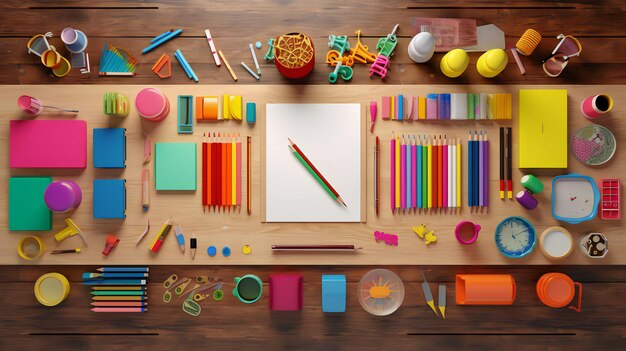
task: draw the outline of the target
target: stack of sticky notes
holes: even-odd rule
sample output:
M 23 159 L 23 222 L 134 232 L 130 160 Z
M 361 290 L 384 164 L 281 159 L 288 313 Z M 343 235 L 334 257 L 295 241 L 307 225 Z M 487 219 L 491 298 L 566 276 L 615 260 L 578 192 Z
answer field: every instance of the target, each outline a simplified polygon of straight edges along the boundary
M 112 93 L 106 92 L 103 97 L 103 110 L 106 115 L 118 117 L 124 117 L 128 116 L 130 110 L 130 106 L 129 99 L 125 96 L 121 94 L 117 93 Z
M 126 168 L 126 128 L 93 128 L 93 163 L 95 168 Z
M 198 122 L 205 121 L 217 121 L 223 119 L 219 113 L 219 96 L 196 96 L 196 119 Z
M 382 119 L 387 120 L 411 120 L 495 120 L 512 118 L 512 94 L 503 94 L 445 93 L 443 94 L 428 94 L 424 97 L 399 95 L 382 97 L 381 111 Z
M 242 120 L 243 115 L 242 100 L 242 96 L 228 95 L 223 95 L 223 119 L 229 119 Z
M 155 144 L 155 186 L 156 190 L 196 190 L 197 163 L 196 143 L 160 142 Z
M 24 231 L 28 230 L 33 231 L 43 231 L 52 229 L 52 212 L 49 210 L 44 201 L 44 194 L 47 187 L 52 181 L 52 177 L 11 177 L 9 180 L 9 216 L 8 220 L 9 224 L 9 230 Z
M 126 194 L 125 179 L 95 179 L 93 183 L 93 217 L 101 219 L 122 219 L 126 217 Z

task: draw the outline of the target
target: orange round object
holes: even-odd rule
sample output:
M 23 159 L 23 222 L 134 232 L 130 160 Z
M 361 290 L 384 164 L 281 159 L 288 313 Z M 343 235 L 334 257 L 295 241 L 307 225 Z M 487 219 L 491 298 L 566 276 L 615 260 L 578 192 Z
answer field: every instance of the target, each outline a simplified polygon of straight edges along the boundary
M 570 308 L 580 312 L 580 308 L 582 296 L 582 284 L 575 282 L 568 276 L 562 273 L 546 273 L 538 280 L 536 287 L 536 293 L 541 302 L 550 307 L 557 308 L 564 307 L 571 303 L 574 298 L 577 285 L 579 288 L 578 306 L 570 306 Z

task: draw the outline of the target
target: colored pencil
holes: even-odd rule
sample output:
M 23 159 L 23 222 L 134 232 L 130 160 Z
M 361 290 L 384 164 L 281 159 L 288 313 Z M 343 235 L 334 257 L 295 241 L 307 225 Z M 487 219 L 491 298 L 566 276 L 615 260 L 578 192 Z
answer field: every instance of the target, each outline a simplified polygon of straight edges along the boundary
M 428 154 L 428 148 L 426 142 L 426 136 L 425 134 L 423 139 L 422 154 L 422 208 L 428 208 L 428 161 L 429 163 Z
M 417 173 L 416 180 L 416 188 L 417 186 L 416 195 L 417 196 L 416 207 L 419 209 L 423 208 L 423 191 L 424 191 L 422 178 L 423 166 L 423 143 L 420 135 L 418 135 L 418 144 L 416 147 L 416 162 L 417 166 L 416 173 Z
M 92 286 L 92 290 L 99 291 L 117 290 L 118 291 L 142 291 L 147 290 L 147 286 Z
M 74 249 L 56 250 L 51 251 L 50 253 L 53 254 L 57 254 L 74 253 L 81 253 L 81 249 L 80 248 L 76 248 Z
M 433 169 L 433 154 L 432 141 L 430 136 L 428 140 L 427 153 L 427 168 L 426 172 L 427 176 L 427 188 L 428 192 L 427 196 L 428 208 L 432 208 L 433 204 L 433 195 L 434 193 L 432 187 L 433 181 L 432 183 Z
M 470 130 L 468 138 L 468 206 L 473 207 L 473 179 L 474 171 L 473 173 L 474 158 L 472 138 L 471 132 Z
M 392 133 L 392 137 L 390 141 L 390 194 L 391 210 L 393 215 L 395 212 L 395 177 L 395 155 L 396 151 L 395 144 L 396 142 L 394 133 Z
M 488 185 L 489 177 L 489 143 L 486 131 L 483 140 L 484 147 L 483 148 L 483 154 L 482 156 L 484 160 L 483 167 L 484 167 L 483 171 L 484 175 L 483 182 L 483 192 L 484 190 L 483 199 L 484 199 L 483 206 L 489 206 L 489 189 Z
M 145 291 L 91 291 L 91 295 L 98 296 L 144 296 L 148 293 Z
M 95 307 L 146 307 L 147 303 L 139 301 L 135 302 L 136 301 L 95 301 L 90 304 Z
M 153 38 L 153 39 L 149 42 L 154 43 L 158 41 L 162 38 L 166 36 L 170 33 L 174 31 L 175 30 L 171 29 Z
M 457 195 L 456 193 L 457 198 L 457 202 L 456 203 L 459 209 L 462 205 L 461 201 L 462 197 L 461 194 L 462 190 L 461 183 L 461 173 L 462 175 L 461 166 L 461 160 L 462 156 L 461 149 L 461 143 L 460 138 L 457 138 L 456 147 L 456 170 L 457 176 L 456 181 Z
M 228 62 L 224 56 L 221 50 L 219 50 L 218 53 L 221 59 L 224 63 L 231 76 L 234 80 L 235 81 L 239 80 L 238 79 L 235 73 L 232 69 Z
M 145 301 L 149 298 L 146 296 L 93 296 L 91 301 Z
M 124 267 L 116 266 L 110 267 L 112 266 L 108 266 L 106 267 L 101 267 L 96 269 L 96 271 L 101 272 L 149 272 L 149 267 Z
M 479 173 L 478 189 L 479 187 L 478 194 L 478 199 L 479 197 L 478 205 L 482 207 L 484 204 L 484 188 L 483 190 L 484 182 L 484 145 L 482 141 L 483 135 L 482 130 L 480 133 L 478 145 L 479 145 L 479 168 L 478 175 Z
M 208 203 L 207 196 L 208 198 L 207 179 L 207 153 L 208 145 L 206 141 L 206 133 L 203 133 L 202 150 L 202 201 L 203 213 Z
M 104 279 L 91 279 L 87 280 L 83 280 L 82 284 L 85 285 L 146 285 L 146 280 L 124 280 Z
M 149 273 L 137 272 L 125 272 L 113 273 L 107 272 L 109 273 L 83 273 L 82 276 L 83 279 L 106 278 L 147 278 Z
M 412 178 L 411 187 L 411 208 L 417 208 L 417 200 L 418 196 L 417 185 L 418 184 L 417 177 L 418 160 L 417 153 L 417 143 L 414 134 L 413 137 L 413 141 L 411 147 L 411 180 Z
M 402 139 L 402 143 L 400 147 L 400 153 L 401 151 L 400 158 L 400 196 L 401 200 L 400 207 L 402 209 L 406 208 L 406 157 L 405 140 L 403 134 Z
M 247 139 L 247 171 L 246 169 L 247 175 L 246 181 L 247 183 L 247 211 L 249 216 L 251 213 L 251 136 L 248 136 Z
M 411 162 L 412 158 L 411 157 L 411 153 L 412 145 L 410 136 L 408 136 L 407 143 L 405 146 L 406 152 L 405 150 L 406 162 L 405 160 L 406 167 L 405 169 L 406 173 L 405 177 L 406 181 L 406 187 L 405 185 L 406 195 L 406 201 L 405 208 L 411 208 L 412 201 L 411 196 L 411 187 L 412 183 L 411 176 L 411 170 L 412 166 Z
M 232 205 L 232 144 L 230 138 L 230 133 L 225 145 L 226 147 L 226 151 L 225 155 L 226 161 L 226 171 L 225 169 L 226 175 L 224 204 L 230 211 L 230 205 Z
M 506 131 L 507 131 L 506 135 L 507 141 L 506 151 L 507 169 L 508 178 L 507 179 L 507 195 L 508 199 L 513 199 L 512 190 L 512 128 L 507 127 Z M 548 150 L 545 151 L 549 152 Z
M 499 132 L 499 159 L 500 163 L 499 172 L 500 179 L 499 180 L 499 189 L 500 199 L 505 199 L 505 165 L 504 156 L 505 154 L 504 127 L 500 127 Z
M 138 307 L 126 307 L 122 308 L 100 307 L 95 307 L 91 309 L 91 311 L 96 312 L 103 312 L 124 313 L 145 312 L 146 312 L 148 308 Z
M 457 198 L 456 175 L 457 177 L 456 162 L 456 147 L 455 138 L 453 138 L 450 143 L 448 152 L 452 154 L 450 168 L 451 166 L 451 185 L 452 189 L 451 196 L 451 202 L 452 204 L 451 206 L 454 210 L 457 206 L 456 202 Z
M 437 207 L 439 208 L 443 207 L 443 148 L 442 143 L 441 136 L 440 134 L 437 146 L 437 155 L 438 159 L 437 164 L 438 168 L 437 169 L 437 188 L 438 186 L 437 195 Z
M 473 145 L 474 143 L 473 151 L 473 155 L 474 165 L 473 169 L 474 173 L 473 178 L 474 182 L 473 187 L 474 202 L 474 206 L 479 206 L 479 176 L 479 148 L 478 135 L 475 129 L 474 134 Z
M 169 233 L 171 229 L 172 225 L 172 218 L 170 217 L 162 226 L 150 245 L 150 251 L 154 252 L 158 252 L 162 244 Z
M 325 178 L 322 174 L 308 158 L 304 153 L 292 140 L 288 138 L 290 145 L 302 158 L 317 175 L 334 195 L 334 198 L 341 204 L 345 207 L 348 207 L 344 201 L 339 194 Z
M 288 145 L 288 146 L 294 155 L 300 162 L 305 168 L 314 178 L 320 185 L 331 197 L 331 198 L 335 198 L 334 194 L 331 190 L 323 181 L 319 176 L 302 157 L 291 145 Z
M 206 195 L 207 199 L 207 210 L 210 210 L 213 203 L 212 199 L 214 191 L 212 187 L 212 169 L 210 172 L 209 170 L 212 166 L 212 158 L 213 154 L 212 151 L 214 142 L 209 133 L 206 154 L 206 168 L 205 166 L 207 193 Z
M 444 208 L 448 208 L 448 190 L 449 192 L 448 185 L 448 155 L 447 134 L 444 138 L 444 141 L 442 147 L 443 156 L 442 157 L 443 165 L 442 170 L 443 168 L 442 181 L 442 202 L 441 206 Z
M 379 195 L 380 183 L 379 185 L 380 177 L 380 143 L 379 138 L 380 137 L 376 136 L 376 140 L 374 154 L 374 190 L 375 208 L 375 212 L 378 217 L 379 213 L 379 206 L 380 208 L 379 199 Z
M 224 134 L 221 141 L 221 186 L 220 184 L 221 190 L 221 194 L 220 207 L 222 211 L 225 211 L 226 199 L 228 178 L 227 177 L 227 147 L 228 147 L 226 142 L 227 138 Z
M 212 156 L 212 160 L 213 164 L 212 166 L 213 196 L 213 206 L 219 209 L 219 205 L 221 204 L 221 152 L 222 143 L 220 141 L 220 134 L 219 132 L 216 139 L 214 132 L 215 145 L 213 145 Z
M 355 251 L 361 249 L 360 247 L 355 247 L 355 245 L 272 245 L 271 248 L 273 252 L 286 251 L 302 252 L 305 251 L 340 251 L 338 252 Z
M 451 139 L 447 147 L 448 151 L 447 164 L 448 165 L 447 170 L 447 185 L 448 189 L 447 194 L 447 207 L 450 208 L 454 207 L 454 202 L 452 199 L 454 196 L 453 177 L 454 173 L 454 169 L 452 164 L 453 158 L 453 150 L 452 141 Z
M 400 142 L 399 137 L 396 137 L 395 150 L 395 208 L 398 209 L 400 208 L 401 199 L 400 194 L 400 185 L 401 187 L 400 178 L 400 155 L 401 157 L 400 150 Z
M 238 136 L 238 140 L 236 143 L 236 194 L 235 196 L 236 204 L 239 208 L 239 212 L 241 210 L 242 202 L 242 145 L 240 136 Z

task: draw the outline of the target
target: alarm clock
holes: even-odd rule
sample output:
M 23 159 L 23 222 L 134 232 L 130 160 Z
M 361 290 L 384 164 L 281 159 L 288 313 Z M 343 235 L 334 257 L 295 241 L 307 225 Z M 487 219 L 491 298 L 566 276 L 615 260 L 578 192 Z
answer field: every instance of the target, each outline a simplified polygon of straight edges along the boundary
M 578 174 L 568 174 L 553 178 L 552 185 L 552 214 L 555 219 L 572 224 L 576 224 L 590 220 L 596 217 L 598 207 L 600 199 L 600 193 L 595 182 L 592 177 Z
M 495 243 L 501 253 L 510 258 L 520 258 L 526 256 L 534 249 L 536 242 L 536 233 L 535 229 L 531 223 L 522 217 L 513 216 L 505 219 L 497 225 L 495 232 Z

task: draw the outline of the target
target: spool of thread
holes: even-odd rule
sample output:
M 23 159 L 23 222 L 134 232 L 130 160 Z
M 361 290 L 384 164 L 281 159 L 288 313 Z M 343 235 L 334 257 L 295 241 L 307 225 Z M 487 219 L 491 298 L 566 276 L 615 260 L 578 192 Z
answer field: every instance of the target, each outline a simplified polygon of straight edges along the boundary
M 82 53 L 86 49 L 88 41 L 86 35 L 82 31 L 67 27 L 62 30 L 61 35 L 61 39 L 70 53 Z
M 44 201 L 50 210 L 56 213 L 65 213 L 76 209 L 80 204 L 82 200 L 82 192 L 78 184 L 73 181 L 67 180 L 55 181 L 49 184 L 44 193 Z
M 137 95 L 135 101 L 137 110 L 142 118 L 143 118 L 147 121 L 154 122 L 158 122 L 166 118 L 170 110 L 170 104 L 168 99 L 158 88 L 143 88 Z
M 45 246 L 39 236 L 28 236 L 21 239 L 18 244 L 17 250 L 20 257 L 27 260 L 33 260 L 37 258 L 43 254 L 45 250 Z
M 527 56 L 531 54 L 536 48 L 539 44 L 542 38 L 539 32 L 533 29 L 527 29 L 524 33 L 520 38 L 516 44 L 517 51 L 523 55 Z
M 527 174 L 529 175 L 524 175 L 521 179 L 521 183 L 524 188 L 525 188 L 533 194 L 537 194 L 541 193 L 544 189 L 544 186 L 542 182 L 535 176 L 531 174 Z
M 613 106 L 613 101 L 610 96 L 605 94 L 601 94 L 588 97 L 582 102 L 581 107 L 582 112 L 585 117 L 589 119 L 594 119 L 600 117 L 611 110 Z
M 525 208 L 529 210 L 533 210 L 534 209 L 538 206 L 538 202 L 533 196 L 531 192 L 527 190 L 524 190 L 517 193 L 516 198 L 518 202 L 519 203 Z

